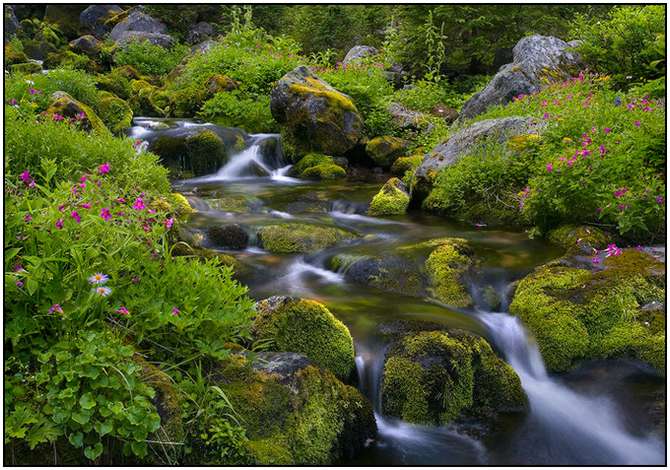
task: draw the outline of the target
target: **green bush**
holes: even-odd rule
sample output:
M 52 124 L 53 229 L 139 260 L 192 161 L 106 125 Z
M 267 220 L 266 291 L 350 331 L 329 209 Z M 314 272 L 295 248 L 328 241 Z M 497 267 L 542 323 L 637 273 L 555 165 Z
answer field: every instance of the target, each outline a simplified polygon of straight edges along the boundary
M 98 101 L 98 95 L 95 78 L 82 70 L 60 69 L 55 69 L 46 74 L 35 74 L 31 75 L 11 74 L 5 82 L 5 102 L 14 99 L 19 101 L 28 100 L 38 106 L 33 106 L 40 111 L 46 108 L 52 94 L 56 91 L 64 91 L 75 99 L 95 108 Z
M 587 15 L 578 15 L 574 20 L 572 36 L 583 41 L 577 49 L 585 61 L 597 71 L 611 75 L 616 86 L 620 88 L 627 88 L 631 85 L 638 84 L 665 76 L 666 71 L 665 56 L 666 45 L 665 40 L 665 28 L 666 22 L 665 7 L 661 5 L 652 5 L 638 6 L 628 5 L 611 8 L 608 18 L 598 21 Z
M 204 119 L 209 120 L 226 127 L 240 127 L 250 133 L 266 133 L 276 131 L 277 125 L 270 112 L 270 98 L 266 95 L 253 98 L 237 90 L 229 92 L 221 92 L 216 94 L 204 103 L 198 115 Z
M 114 56 L 114 60 L 117 65 L 129 65 L 135 68 L 142 73 L 152 75 L 164 75 L 168 73 L 178 65 L 188 51 L 188 47 L 184 45 L 179 44 L 167 49 L 145 40 L 146 41 L 135 41 L 131 42 L 119 50 Z

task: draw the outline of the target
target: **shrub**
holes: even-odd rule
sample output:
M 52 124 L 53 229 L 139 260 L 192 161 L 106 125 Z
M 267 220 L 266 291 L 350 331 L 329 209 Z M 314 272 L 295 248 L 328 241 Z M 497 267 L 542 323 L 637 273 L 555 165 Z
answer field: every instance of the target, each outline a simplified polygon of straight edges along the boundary
M 146 41 L 135 41 L 131 42 L 117 52 L 114 57 L 114 60 L 117 65 L 129 65 L 135 68 L 142 73 L 152 75 L 163 75 L 168 73 L 178 65 L 188 51 L 188 46 L 178 44 L 170 48 L 164 48 Z
M 276 131 L 277 125 L 270 112 L 270 98 L 266 95 L 253 98 L 237 90 L 229 92 L 222 92 L 218 93 L 204 103 L 198 115 L 204 119 L 213 121 L 217 124 L 228 127 L 240 127 L 251 133 L 266 133 Z
M 598 21 L 586 15 L 578 15 L 574 20 L 572 36 L 583 41 L 577 49 L 587 63 L 597 71 L 610 74 L 616 86 L 625 88 L 633 84 L 638 84 L 665 76 L 665 26 L 666 22 L 665 7 L 661 5 L 646 5 L 644 6 L 616 6 L 610 10 L 608 18 Z

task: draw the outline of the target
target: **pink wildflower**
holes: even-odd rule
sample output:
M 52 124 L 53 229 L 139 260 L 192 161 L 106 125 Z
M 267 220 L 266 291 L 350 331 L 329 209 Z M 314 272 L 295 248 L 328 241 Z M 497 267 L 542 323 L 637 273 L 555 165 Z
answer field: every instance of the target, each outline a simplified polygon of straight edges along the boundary
M 139 211 L 144 210 L 146 207 L 142 198 L 136 198 L 135 202 L 133 204 L 132 208 Z
M 601 156 L 604 156 L 607 152 L 607 151 L 604 145 L 602 143 L 599 147 L 599 152 Z
M 641 122 L 639 120 L 635 120 L 637 121 L 634 121 L 634 125 L 637 127 L 640 127 L 641 126 Z
M 22 288 L 24 285 L 23 281 L 19 280 L 18 279 L 15 283 L 16 286 L 20 288 Z
M 117 313 L 123 316 L 128 316 L 130 313 L 125 306 L 121 306 L 114 311 Z
M 27 223 L 31 222 L 33 219 L 32 215 L 30 214 L 26 214 L 24 217 L 24 222 Z
M 175 307 L 173 307 L 171 313 L 172 316 L 177 316 L 181 313 L 179 308 Z
M 108 162 L 101 164 L 98 168 L 98 170 L 99 174 L 103 175 L 109 173 L 110 169 L 110 164 Z
M 60 304 L 54 304 L 49 308 L 48 312 L 49 314 L 58 313 L 62 314 L 63 312 L 63 310 Z
M 622 250 L 613 243 L 610 243 L 605 250 L 606 254 L 607 257 L 612 256 L 618 256 L 622 254 Z
M 598 256 L 594 256 L 591 261 L 592 261 L 593 264 L 599 264 L 601 261 L 599 257 Z
M 109 209 L 110 208 L 102 208 L 100 214 L 104 221 L 109 221 L 112 217 L 111 213 Z
M 81 206 L 83 209 L 89 209 L 91 208 L 91 204 L 89 203 L 82 203 Z
M 655 199 L 657 204 L 659 205 L 663 205 L 664 203 L 664 197 L 661 195 L 657 195 Z
M 603 130 L 603 131 L 605 134 L 609 134 L 612 130 L 611 128 L 607 127 L 606 126 Z
M 81 222 L 81 218 L 77 211 L 72 211 L 70 214 L 73 219 L 75 219 L 76 222 L 79 223 Z
M 552 163 L 548 163 L 546 166 L 546 171 L 549 173 L 553 172 L 553 165 Z
M 64 116 L 58 113 L 54 113 L 52 117 L 53 121 L 58 122 L 62 121 L 64 120 Z
M 55 223 L 56 228 L 60 230 L 61 229 L 63 228 L 64 224 L 64 223 L 63 219 L 58 219 Z
M 167 218 L 164 222 L 165 228 L 169 230 L 173 226 L 174 220 L 173 218 Z
M 620 198 L 625 194 L 628 192 L 628 188 L 624 187 L 623 187 L 614 191 L 614 193 L 613 193 L 615 198 Z

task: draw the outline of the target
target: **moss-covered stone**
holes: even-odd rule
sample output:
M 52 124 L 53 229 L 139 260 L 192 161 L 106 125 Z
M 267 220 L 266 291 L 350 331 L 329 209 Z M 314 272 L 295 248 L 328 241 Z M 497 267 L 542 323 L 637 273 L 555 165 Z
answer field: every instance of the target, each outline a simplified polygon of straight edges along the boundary
M 171 204 L 172 208 L 177 216 L 182 217 L 193 213 L 197 211 L 192 208 L 189 202 L 186 197 L 179 193 L 170 193 Z
M 238 224 L 226 224 L 224 225 L 215 225 L 207 228 L 207 237 L 210 242 L 218 247 L 236 250 L 245 249 L 249 241 L 249 236 L 246 230 Z
M 376 164 L 384 168 L 390 168 L 397 158 L 406 154 L 409 144 L 406 140 L 391 136 L 380 136 L 372 139 L 366 144 L 365 151 Z
M 80 29 L 79 17 L 81 12 L 86 8 L 86 5 L 81 4 L 77 5 L 57 4 L 48 4 L 45 10 L 44 20 L 49 23 L 54 24 L 66 37 L 77 37 Z
M 217 380 L 239 416 L 248 438 L 247 447 L 252 463 L 259 465 L 322 465 L 336 463 L 345 458 L 351 458 L 362 449 L 367 440 L 375 437 L 376 427 L 371 406 L 357 390 L 350 386 L 342 384 L 331 372 L 314 367 L 304 356 L 292 353 L 260 353 L 254 361 L 245 359 L 241 356 L 233 356 L 216 375 Z
M 609 257 L 604 262 L 604 269 L 596 271 L 566 266 L 556 262 L 542 266 L 521 281 L 516 290 L 510 310 L 514 314 L 519 316 L 535 337 L 547 367 L 554 371 L 568 370 L 582 359 L 614 357 L 633 357 L 649 363 L 660 371 L 664 371 L 665 349 L 661 346 L 665 341 L 665 330 L 658 325 L 665 325 L 665 313 L 651 315 L 655 318 L 650 322 L 649 313 L 642 310 L 643 306 L 653 301 L 663 301 L 665 295 L 664 286 L 664 266 L 648 254 L 627 248 L 622 255 Z
M 303 354 L 318 365 L 327 369 L 343 380 L 348 380 L 355 371 L 353 340 L 346 326 L 340 321 L 323 305 L 313 300 L 285 297 L 272 297 L 257 303 L 257 314 L 253 324 L 253 332 L 257 340 L 272 340 L 273 349 Z
M 464 239 L 439 239 L 439 245 L 430 253 L 425 265 L 431 284 L 431 293 L 435 298 L 448 305 L 456 307 L 468 307 L 472 305 L 472 299 L 464 285 L 464 276 L 473 264 L 472 253 Z
M 204 130 L 201 132 L 188 136 L 185 140 L 189 166 L 194 175 L 202 175 L 214 173 L 224 164 L 227 158 L 226 148 L 222 139 L 214 132 L 210 130 Z
M 17 48 L 15 42 L 11 41 L 4 45 L 4 62 L 5 66 L 16 64 L 25 63 L 29 60 L 25 53 Z
M 346 177 L 346 170 L 335 163 L 332 157 L 326 155 L 314 153 L 310 153 L 302 158 L 299 162 L 295 164 L 292 170 L 294 174 L 302 178 L 308 178 L 324 180 L 332 180 Z
M 396 215 L 400 215 L 405 213 L 410 201 L 410 197 L 403 182 L 396 178 L 391 178 L 383 185 L 381 189 L 373 198 L 369 206 L 368 214 L 373 216 Z
M 96 107 L 102 120 L 112 132 L 117 135 L 122 135 L 132 124 L 133 113 L 128 103 L 115 95 L 105 91 L 99 92 L 99 100 Z
M 95 62 L 85 55 L 76 53 L 69 50 L 60 51 L 48 53 L 46 58 L 43 64 L 46 69 L 65 68 L 83 70 L 91 72 L 95 70 L 96 66 Z
M 39 63 L 35 62 L 28 62 L 24 63 L 19 63 L 13 64 L 9 66 L 9 70 L 13 73 L 30 74 L 40 73 L 42 71 L 42 67 Z
M 317 251 L 330 247 L 342 241 L 354 238 L 354 234 L 338 228 L 304 224 L 291 224 L 286 223 L 264 226 L 258 232 L 258 238 L 263 248 L 275 254 L 306 253 Z
M 102 121 L 93 110 L 87 105 L 73 98 L 68 94 L 61 91 L 53 93 L 50 104 L 44 113 L 51 118 L 57 114 L 67 119 L 75 120 L 82 129 L 88 131 L 92 131 L 98 133 L 108 133 L 108 130 Z
M 553 243 L 566 248 L 568 255 L 589 255 L 593 253 L 594 249 L 600 250 L 606 247 L 612 240 L 612 236 L 602 230 L 595 227 L 588 226 L 564 225 L 551 231 L 547 234 L 547 238 Z
M 393 175 L 400 176 L 404 176 L 408 171 L 412 171 L 416 169 L 421 163 L 423 159 L 423 154 L 411 155 L 413 156 L 401 157 L 397 158 L 393 163 L 390 170 Z
M 219 74 L 215 74 L 206 81 L 205 87 L 209 95 L 213 95 L 220 92 L 226 92 L 231 91 L 239 87 L 239 83 L 227 76 Z
M 384 413 L 414 423 L 443 425 L 465 417 L 493 418 L 498 413 L 520 411 L 526 406 L 526 399 L 519 378 L 511 367 L 495 355 L 489 344 L 482 338 L 460 331 L 420 331 L 407 334 L 394 342 L 387 353 L 382 384 L 382 400 Z
M 227 266 L 231 266 L 235 268 L 239 268 L 239 264 L 233 256 L 211 249 L 190 246 L 187 242 L 179 241 L 173 245 L 171 251 L 172 256 L 188 256 L 196 258 L 203 261 L 207 260 L 216 259 L 220 265 Z
M 157 92 L 158 88 L 147 81 L 142 79 L 138 80 L 134 79 L 129 81 L 129 103 L 136 115 L 147 116 L 160 116 L 164 115 L 163 109 L 158 106 L 154 99 Z

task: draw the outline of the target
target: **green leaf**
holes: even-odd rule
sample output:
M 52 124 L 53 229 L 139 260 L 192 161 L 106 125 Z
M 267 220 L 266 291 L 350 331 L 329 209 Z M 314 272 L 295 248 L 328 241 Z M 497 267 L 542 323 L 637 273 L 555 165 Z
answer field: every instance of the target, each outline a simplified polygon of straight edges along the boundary
M 83 435 L 81 432 L 77 432 L 68 436 L 68 441 L 76 448 L 81 448 L 83 445 Z
M 92 393 L 88 392 L 86 393 L 80 397 L 79 403 L 82 408 L 86 410 L 90 410 L 96 406 L 96 402 L 94 397 L 93 397 Z
M 84 450 L 84 455 L 90 460 L 94 460 L 98 458 L 101 454 L 103 450 L 103 447 L 102 443 L 98 442 L 93 446 L 87 446 Z
M 82 425 L 86 424 L 90 420 L 91 412 L 85 410 L 83 411 L 78 411 L 72 414 L 72 419 L 76 422 Z
M 131 448 L 134 454 L 141 458 L 145 457 L 147 453 L 147 446 L 146 442 L 131 442 Z
M 95 424 L 95 428 L 101 438 L 105 435 L 110 433 L 113 429 L 113 425 L 111 421 L 105 421 L 103 422 L 99 422 Z
M 19 248 L 14 248 L 6 250 L 5 253 L 5 262 L 11 261 L 18 253 L 21 249 L 21 247 L 17 247 Z

